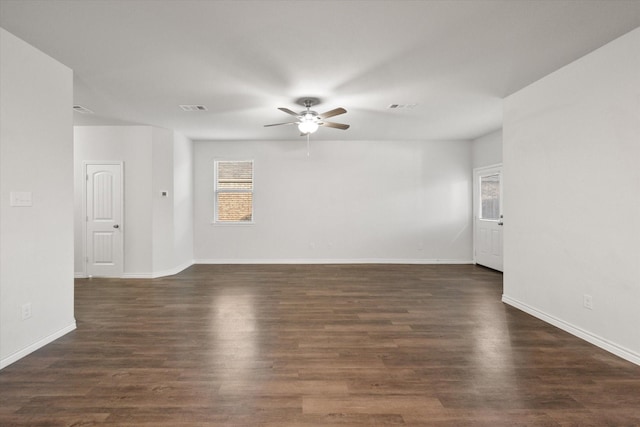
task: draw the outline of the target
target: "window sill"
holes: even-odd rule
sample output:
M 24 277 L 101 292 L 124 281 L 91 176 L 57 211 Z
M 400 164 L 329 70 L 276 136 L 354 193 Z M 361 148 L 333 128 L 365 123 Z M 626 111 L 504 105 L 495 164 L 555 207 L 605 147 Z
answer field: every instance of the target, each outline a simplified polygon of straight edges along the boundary
M 241 226 L 251 226 L 257 224 L 253 221 L 249 222 L 223 222 L 211 221 L 210 224 L 214 226 L 230 226 L 234 227 Z

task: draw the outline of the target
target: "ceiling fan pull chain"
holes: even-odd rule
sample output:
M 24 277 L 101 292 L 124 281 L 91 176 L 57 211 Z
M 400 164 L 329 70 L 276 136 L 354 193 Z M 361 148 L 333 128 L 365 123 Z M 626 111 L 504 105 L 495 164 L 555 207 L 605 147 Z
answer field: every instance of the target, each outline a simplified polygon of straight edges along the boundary
M 307 133 L 307 157 L 310 157 L 310 135 L 311 134 Z

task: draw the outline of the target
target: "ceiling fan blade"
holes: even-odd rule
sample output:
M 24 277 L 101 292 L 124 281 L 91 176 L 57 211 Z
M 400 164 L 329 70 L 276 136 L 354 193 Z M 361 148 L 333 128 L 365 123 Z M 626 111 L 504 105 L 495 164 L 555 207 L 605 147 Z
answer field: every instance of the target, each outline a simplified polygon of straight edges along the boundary
M 325 122 L 327 121 L 319 123 L 317 123 L 321 126 L 329 127 L 344 130 L 348 129 L 350 126 L 350 125 L 338 123 L 330 122 Z
M 293 116 L 298 117 L 300 116 L 300 114 L 293 111 L 287 108 L 282 107 L 278 108 L 278 109 L 284 112 Z
M 340 107 L 335 109 L 334 109 L 321 114 L 319 114 L 319 117 L 323 119 L 327 118 L 346 113 L 347 112 L 344 108 Z
M 285 123 L 268 124 L 263 126 L 266 127 L 276 126 L 283 125 L 287 125 L 298 124 L 298 122 L 283 122 Z

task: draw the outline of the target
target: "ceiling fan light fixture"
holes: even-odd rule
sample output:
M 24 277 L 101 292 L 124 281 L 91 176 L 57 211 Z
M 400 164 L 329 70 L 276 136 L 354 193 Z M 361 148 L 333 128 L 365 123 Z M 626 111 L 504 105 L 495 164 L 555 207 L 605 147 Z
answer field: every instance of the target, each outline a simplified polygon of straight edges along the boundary
M 316 132 L 319 126 L 313 119 L 309 120 L 305 118 L 306 119 L 302 121 L 298 124 L 298 128 L 300 132 L 304 134 L 308 134 Z

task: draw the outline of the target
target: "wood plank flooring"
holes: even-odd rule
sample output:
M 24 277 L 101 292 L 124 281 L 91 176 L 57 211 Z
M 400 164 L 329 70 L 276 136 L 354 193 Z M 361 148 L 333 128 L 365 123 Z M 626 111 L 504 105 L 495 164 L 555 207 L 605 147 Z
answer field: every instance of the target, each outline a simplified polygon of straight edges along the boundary
M 77 330 L 0 371 L 0 426 L 42 426 L 305 426 L 336 425 L 353 426 L 398 425 L 433 426 L 640 426 L 640 368 L 501 303 L 502 275 L 471 265 L 246 265 L 226 266 L 196 265 L 173 277 L 149 280 L 82 279 L 76 281 L 76 308 Z

